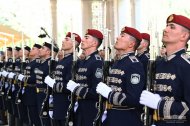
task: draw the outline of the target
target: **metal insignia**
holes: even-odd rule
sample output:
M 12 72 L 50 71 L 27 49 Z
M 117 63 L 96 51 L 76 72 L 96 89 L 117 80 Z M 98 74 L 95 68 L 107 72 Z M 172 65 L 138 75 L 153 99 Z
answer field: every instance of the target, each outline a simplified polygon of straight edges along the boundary
M 168 21 L 169 22 L 171 22 L 174 18 L 173 14 L 169 16 Z
M 140 81 L 140 75 L 138 74 L 132 74 L 131 77 L 131 83 L 134 84 L 138 84 Z
M 97 79 L 98 78 L 102 78 L 103 74 L 103 73 L 102 69 L 98 68 L 97 67 L 95 75 Z
M 123 31 L 121 32 L 125 31 L 125 27 L 123 27 L 121 31 Z

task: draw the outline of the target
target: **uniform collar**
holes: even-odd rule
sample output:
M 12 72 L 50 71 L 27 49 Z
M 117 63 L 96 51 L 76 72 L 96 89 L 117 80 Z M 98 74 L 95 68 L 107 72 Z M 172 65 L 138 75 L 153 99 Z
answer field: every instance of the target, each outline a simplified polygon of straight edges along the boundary
M 73 54 L 74 53 L 67 53 L 69 54 L 65 54 L 64 57 L 67 57 Z
M 47 59 L 42 60 L 42 64 L 43 63 L 46 61 L 50 60 L 51 58 L 52 57 L 48 57 Z
M 122 54 L 118 60 L 121 60 L 127 56 L 135 54 L 134 53 L 134 51 L 130 52 L 129 52 Z
M 165 60 L 168 61 L 169 61 L 175 57 L 175 56 L 180 55 L 184 53 L 185 53 L 185 49 L 183 48 L 179 50 L 168 56 L 165 56 Z
M 87 56 L 86 56 L 85 60 L 88 60 L 92 55 L 93 57 L 93 55 L 98 53 L 97 49 L 96 51 L 95 51 L 89 55 Z

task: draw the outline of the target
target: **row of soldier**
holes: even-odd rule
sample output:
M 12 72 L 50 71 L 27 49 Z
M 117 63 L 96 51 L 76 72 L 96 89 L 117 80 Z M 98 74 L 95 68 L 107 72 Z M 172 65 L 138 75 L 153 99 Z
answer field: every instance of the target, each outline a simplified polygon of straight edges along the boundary
M 189 114 L 190 101 L 189 86 L 190 78 L 188 77 L 190 70 L 190 60 L 185 48 L 190 37 L 190 19 L 181 15 L 172 14 L 166 20 L 167 26 L 163 31 L 163 36 L 162 41 L 166 51 L 162 57 L 155 61 L 155 70 L 150 72 L 155 72 L 154 81 L 152 85 L 152 90 L 145 90 L 147 79 L 149 55 L 150 35 L 146 33 L 141 33 L 134 28 L 125 26 L 116 40 L 114 47 L 116 51 L 116 57 L 110 65 L 108 70 L 109 74 L 106 78 L 106 82 L 103 81 L 104 73 L 104 57 L 99 56 L 102 54 L 98 49 L 104 38 L 103 34 L 99 31 L 95 29 L 88 29 L 85 35 L 82 39 L 76 32 L 71 34 L 69 31 L 62 42 L 62 49 L 64 52 L 64 57 L 52 65 L 51 59 L 58 53 L 58 48 L 50 43 L 45 42 L 43 45 L 36 44 L 31 48 L 25 46 L 24 51 L 27 64 L 23 64 L 20 57 L 23 53 L 21 48 L 17 47 L 14 49 L 15 61 L 13 65 L 11 47 L 7 48 L 7 62 L 2 66 L 1 79 L 1 106 L 1 111 L 7 110 L 9 114 L 9 125 L 12 126 L 16 124 L 18 126 L 22 125 L 49 126 L 51 125 L 58 126 L 72 125 L 77 126 L 93 126 L 98 112 L 98 100 L 102 97 L 105 102 L 103 105 L 104 111 L 102 112 L 100 122 L 96 125 L 111 126 L 141 126 L 145 125 L 168 126 L 186 126 L 190 125 Z M 69 106 L 73 98 L 71 94 L 75 96 L 74 109 L 73 124 L 66 124 L 66 118 Z M 75 72 L 73 75 L 73 46 L 78 47 L 80 45 L 83 52 L 79 59 L 76 61 Z M 49 101 L 49 108 L 53 101 L 53 108 L 49 109 L 48 116 L 44 118 L 40 115 L 42 107 L 45 103 L 43 102 L 47 97 Z M 150 108 L 151 123 L 147 124 L 143 123 L 141 116 L 143 113 L 143 106 Z M 21 103 L 17 101 L 20 92 L 22 94 Z M 73 45 L 72 34 L 75 38 L 75 42 Z M 52 92 L 47 96 L 47 94 L 51 88 Z M 6 96 L 11 92 L 11 98 Z M 135 55 L 136 50 L 137 54 Z

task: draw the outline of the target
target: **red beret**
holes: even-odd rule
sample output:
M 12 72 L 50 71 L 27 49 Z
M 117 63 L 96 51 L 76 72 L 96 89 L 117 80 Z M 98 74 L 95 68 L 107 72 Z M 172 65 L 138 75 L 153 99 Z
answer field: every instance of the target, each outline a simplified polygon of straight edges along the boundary
M 90 35 L 99 39 L 103 39 L 103 35 L 99 30 L 93 29 L 87 29 L 85 36 L 86 35 Z
M 147 33 L 141 33 L 142 39 L 144 39 L 150 42 L 150 35 Z
M 142 41 L 142 37 L 140 32 L 137 30 L 133 28 L 125 26 L 126 27 L 122 28 L 121 32 L 127 33 L 128 34 L 132 36 L 138 40 L 138 42 L 141 42 Z
M 75 35 L 75 39 L 80 45 L 81 39 L 81 37 L 77 34 L 76 33 L 72 33 L 73 34 Z M 71 39 L 71 33 L 72 32 L 68 32 L 66 35 L 66 37 L 70 37 Z
M 166 23 L 167 22 L 168 23 L 172 22 L 180 25 L 190 30 L 190 19 L 186 17 L 181 15 L 171 14 L 167 19 Z

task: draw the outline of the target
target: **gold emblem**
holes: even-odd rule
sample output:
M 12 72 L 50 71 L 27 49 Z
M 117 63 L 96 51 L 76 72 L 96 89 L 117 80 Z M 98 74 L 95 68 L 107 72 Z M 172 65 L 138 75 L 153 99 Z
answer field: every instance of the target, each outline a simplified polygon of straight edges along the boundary
M 125 30 L 125 27 L 123 27 L 121 31 L 122 32 L 126 31 Z
M 170 22 L 174 19 L 174 15 L 173 14 L 169 16 L 168 21 L 169 22 Z

